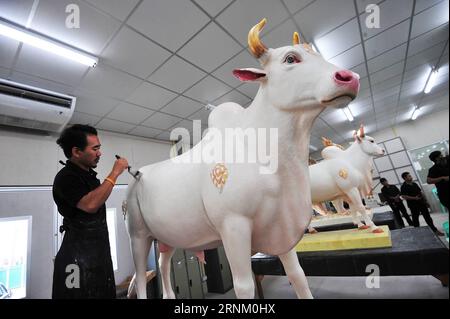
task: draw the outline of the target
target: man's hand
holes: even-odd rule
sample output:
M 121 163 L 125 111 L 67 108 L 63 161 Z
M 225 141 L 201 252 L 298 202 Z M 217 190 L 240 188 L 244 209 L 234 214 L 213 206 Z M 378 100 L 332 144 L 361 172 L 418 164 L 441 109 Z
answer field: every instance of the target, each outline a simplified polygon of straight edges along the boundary
M 96 213 L 99 209 L 105 202 L 110 195 L 115 183 L 117 179 L 128 167 L 128 161 L 124 158 L 118 158 L 115 162 L 111 172 L 106 180 L 98 187 L 94 190 L 90 192 L 81 199 L 77 204 L 77 208 L 84 211 L 88 213 Z
M 435 178 L 427 177 L 427 183 L 430 184 L 436 184 L 440 182 L 444 181 L 448 182 L 449 180 L 449 176 L 443 176 Z
M 128 161 L 124 158 L 120 158 L 115 161 L 111 174 L 116 178 L 122 174 L 128 167 Z

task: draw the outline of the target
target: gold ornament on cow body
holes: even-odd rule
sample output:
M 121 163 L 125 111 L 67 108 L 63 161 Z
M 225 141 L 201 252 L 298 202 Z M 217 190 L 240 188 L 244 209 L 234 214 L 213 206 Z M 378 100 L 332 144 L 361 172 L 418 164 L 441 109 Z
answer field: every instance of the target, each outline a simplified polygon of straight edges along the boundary
M 341 169 L 339 172 L 339 176 L 344 179 L 347 179 L 348 175 L 348 173 L 346 169 Z
M 261 41 L 259 37 L 260 32 L 266 24 L 267 20 L 265 17 L 263 20 L 262 20 L 256 25 L 251 29 L 248 35 L 248 40 L 249 48 L 252 53 L 255 57 L 259 59 L 268 49 Z
M 214 185 L 222 192 L 223 188 L 225 185 L 229 175 L 228 174 L 228 170 L 225 165 L 226 164 L 221 163 L 217 164 L 216 164 L 210 174 L 211 179 Z

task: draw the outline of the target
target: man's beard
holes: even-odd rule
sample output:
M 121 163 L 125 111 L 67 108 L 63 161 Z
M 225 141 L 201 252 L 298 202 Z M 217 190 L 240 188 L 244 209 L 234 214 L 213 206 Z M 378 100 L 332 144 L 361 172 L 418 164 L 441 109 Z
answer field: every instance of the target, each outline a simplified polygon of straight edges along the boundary
M 100 159 L 101 158 L 97 158 L 91 166 L 92 168 L 96 168 L 98 163 Z

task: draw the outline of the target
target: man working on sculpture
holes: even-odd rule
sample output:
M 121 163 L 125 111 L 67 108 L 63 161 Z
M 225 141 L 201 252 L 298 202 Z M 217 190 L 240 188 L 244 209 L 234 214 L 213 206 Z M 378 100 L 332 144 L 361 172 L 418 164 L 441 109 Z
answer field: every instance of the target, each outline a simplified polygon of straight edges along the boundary
M 59 171 L 54 180 L 53 189 L 53 197 L 59 212 L 64 218 L 60 231 L 65 233 L 61 247 L 56 256 L 54 266 L 52 298 L 116 298 L 115 285 L 106 220 L 106 208 L 105 203 L 112 191 L 117 179 L 128 166 L 127 160 L 123 158 L 117 159 L 108 177 L 102 183 L 96 178 L 97 173 L 92 168 L 96 168 L 101 156 L 100 149 L 101 145 L 95 128 L 85 125 L 76 124 L 63 131 L 57 143 L 63 150 L 67 160 L 64 168 Z

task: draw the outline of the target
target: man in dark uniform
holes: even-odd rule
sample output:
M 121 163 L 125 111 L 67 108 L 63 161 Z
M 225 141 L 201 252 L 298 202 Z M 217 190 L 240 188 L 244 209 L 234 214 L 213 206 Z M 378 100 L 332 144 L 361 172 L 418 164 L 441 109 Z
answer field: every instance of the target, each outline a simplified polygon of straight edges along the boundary
M 97 178 L 97 173 L 91 169 L 96 167 L 101 155 L 100 149 L 101 145 L 95 128 L 85 125 L 76 124 L 64 130 L 57 142 L 68 159 L 64 168 L 59 171 L 54 180 L 53 189 L 53 197 L 59 212 L 64 218 L 60 231 L 65 233 L 62 244 L 56 256 L 54 266 L 52 298 L 116 298 L 115 285 L 106 220 L 106 209 L 105 202 L 111 193 L 117 178 L 129 166 L 125 158 L 117 159 L 110 173 L 102 184 Z
M 401 187 L 401 192 L 402 196 L 407 202 L 409 208 L 410 208 L 412 216 L 412 220 L 415 227 L 420 227 L 419 218 L 420 212 L 425 220 L 428 226 L 432 229 L 435 234 L 439 236 L 443 236 L 444 234 L 438 230 L 435 226 L 431 217 L 428 209 L 428 205 L 420 187 L 414 182 L 412 177 L 409 172 L 404 172 L 401 176 L 405 181 Z
M 435 184 L 436 186 L 439 199 L 443 206 L 445 206 L 448 211 L 449 199 L 449 164 L 447 160 L 442 155 L 441 151 L 435 151 L 429 154 L 429 158 L 434 164 L 429 170 L 427 180 L 427 184 Z
M 400 190 L 394 185 L 389 184 L 386 178 L 380 178 L 380 182 L 383 186 L 381 189 L 382 194 L 386 199 L 394 214 L 396 221 L 402 229 L 405 225 L 401 215 L 402 214 L 405 219 L 410 226 L 413 226 L 413 222 L 408 214 L 406 209 L 400 196 Z

